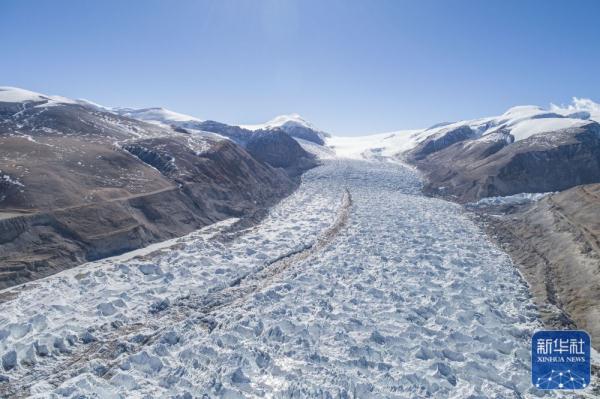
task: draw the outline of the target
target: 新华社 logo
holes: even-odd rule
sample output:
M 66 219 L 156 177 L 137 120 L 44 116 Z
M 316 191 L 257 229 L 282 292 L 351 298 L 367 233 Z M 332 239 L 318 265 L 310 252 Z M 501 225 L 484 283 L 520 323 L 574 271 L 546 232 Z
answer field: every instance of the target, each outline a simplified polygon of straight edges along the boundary
M 578 330 L 566 331 L 537 331 L 532 337 L 531 347 L 532 355 L 531 373 L 533 385 L 539 389 L 583 389 L 589 385 L 591 376 L 590 359 L 591 339 L 587 332 Z

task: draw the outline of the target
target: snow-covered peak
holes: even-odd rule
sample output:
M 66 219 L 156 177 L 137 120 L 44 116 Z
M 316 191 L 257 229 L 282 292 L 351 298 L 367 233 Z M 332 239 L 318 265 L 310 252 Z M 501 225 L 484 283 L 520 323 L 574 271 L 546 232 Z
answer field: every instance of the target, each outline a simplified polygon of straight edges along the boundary
M 184 122 L 202 122 L 202 120 L 192 116 L 175 112 L 161 107 L 155 107 L 151 108 L 136 109 L 128 108 L 112 108 L 111 111 L 123 116 L 155 124 L 168 126 Z
M 240 127 L 250 130 L 269 129 L 281 127 L 302 127 L 320 132 L 320 129 L 316 128 L 313 124 L 309 122 L 296 113 L 291 114 L 278 116 L 263 124 L 247 125 L 240 125 Z
M 23 89 L 12 87 L 8 87 L 4 86 L 0 88 L 0 102 L 24 102 L 28 101 L 32 102 L 44 100 L 48 98 L 41 94 L 30 91 Z
M 0 102 L 18 103 L 31 102 L 41 102 L 45 101 L 49 104 L 73 104 L 76 102 L 66 97 L 56 96 L 50 96 L 19 88 L 4 86 L 0 86 Z
M 440 136 L 454 129 L 464 126 L 468 126 L 480 137 L 493 137 L 494 133 L 501 131 L 512 134 L 515 141 L 523 140 L 537 134 L 546 133 L 569 128 L 580 127 L 593 121 L 600 122 L 600 104 L 588 99 L 573 98 L 572 104 L 564 106 L 551 105 L 548 109 L 542 107 L 530 105 L 511 107 L 501 115 L 448 123 L 441 123 L 425 129 L 378 134 L 358 137 L 331 137 L 326 140 L 326 144 L 335 150 L 338 156 L 350 158 L 367 158 L 375 156 L 394 156 L 413 149 L 421 142 L 434 135 Z
M 509 118 L 517 118 L 530 117 L 544 112 L 543 108 L 538 106 L 530 105 L 524 105 L 522 106 L 517 106 L 509 108 L 502 116 Z
M 278 116 L 263 124 L 247 125 L 240 125 L 240 127 L 253 131 L 260 130 L 268 130 L 277 128 L 281 129 L 289 135 L 295 138 L 307 140 L 315 143 L 321 145 L 325 143 L 324 139 L 330 136 L 326 133 L 319 129 L 296 113 L 291 114 Z

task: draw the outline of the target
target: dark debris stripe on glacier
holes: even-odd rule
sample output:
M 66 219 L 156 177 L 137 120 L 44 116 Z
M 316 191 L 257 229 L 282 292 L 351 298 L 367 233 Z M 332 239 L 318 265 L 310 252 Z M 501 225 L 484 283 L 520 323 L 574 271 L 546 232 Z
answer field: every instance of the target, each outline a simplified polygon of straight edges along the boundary
M 539 325 L 536 312 L 525 286 L 507 256 L 488 241 L 456 204 L 420 195 L 421 182 L 413 171 L 395 163 L 333 160 L 307 173 L 299 190 L 272 210 L 263 222 L 226 241 L 204 234 L 192 235 L 174 249 L 149 258 L 101 262 L 38 282 L 38 286 L 19 293 L 16 299 L 1 305 L 0 342 L 2 353 L 15 349 L 20 362 L 13 369 L 1 372 L 10 379 L 6 385 L 17 394 L 59 397 L 93 393 L 105 397 L 187 397 L 326 397 L 517 397 L 533 395 L 529 378 L 529 336 Z M 215 295 L 223 306 L 204 307 Z M 49 351 L 44 357 L 35 350 L 43 344 Z M 334 228 L 346 210 L 342 228 Z

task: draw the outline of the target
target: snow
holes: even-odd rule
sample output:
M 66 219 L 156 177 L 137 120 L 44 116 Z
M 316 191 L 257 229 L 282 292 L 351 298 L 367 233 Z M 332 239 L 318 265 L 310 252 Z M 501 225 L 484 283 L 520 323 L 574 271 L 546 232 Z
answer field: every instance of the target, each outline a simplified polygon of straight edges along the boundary
M 0 102 L 13 102 L 38 101 L 42 101 L 46 99 L 46 97 L 38 93 L 26 90 L 13 87 L 0 87 Z
M 17 353 L 16 367 L 1 372 L 10 380 L 0 388 L 24 396 L 172 397 L 178 395 L 221 397 L 469 397 L 508 397 L 531 394 L 529 340 L 532 332 L 541 326 L 527 289 L 507 255 L 493 245 L 462 211 L 459 205 L 420 195 L 421 183 L 415 171 L 377 158 L 370 161 L 331 159 L 303 175 L 299 189 L 272 209 L 267 218 L 257 225 L 235 233 L 235 219 L 220 222 L 173 242 L 173 247 L 158 246 L 135 257 L 124 256 L 91 263 L 3 292 L 6 302 L 0 304 L 0 354 Z
M 508 109 L 502 116 L 507 118 L 510 120 L 519 120 L 532 117 L 541 114 L 545 112 L 541 107 L 532 105 L 523 105 L 521 106 L 515 106 Z
M 353 159 L 368 159 L 379 156 L 390 157 L 396 156 L 410 150 L 427 138 L 445 131 L 463 126 L 468 126 L 472 129 L 484 140 L 487 135 L 491 138 L 500 130 L 505 130 L 514 136 L 515 141 L 524 140 L 534 135 L 551 131 L 582 126 L 589 123 L 593 120 L 600 121 L 600 105 L 590 100 L 574 98 L 572 105 L 560 107 L 552 104 L 549 109 L 531 105 L 519 106 L 512 107 L 501 115 L 497 116 L 440 124 L 427 129 L 408 130 L 354 137 L 334 136 L 326 138 L 326 145 L 335 151 L 338 157 Z
M 163 126 L 168 126 L 183 122 L 202 122 L 202 120 L 192 116 L 179 113 L 160 107 L 154 108 L 145 108 L 141 109 L 123 108 L 112 108 L 111 111 L 123 116 Z
M 104 106 L 86 99 L 78 99 L 74 101 L 80 105 L 103 111 L 110 111 L 110 108 Z
M 338 157 L 350 159 L 368 159 L 372 157 L 379 156 L 391 157 L 397 155 L 414 147 L 420 141 L 425 138 L 429 134 L 423 134 L 423 130 L 407 130 L 395 132 L 378 134 L 373 135 L 349 137 L 339 136 L 333 136 L 326 139 L 326 145 L 334 150 Z
M 21 183 L 18 178 L 13 178 L 9 175 L 4 174 L 3 175 L 2 170 L 0 170 L 0 182 L 4 181 L 5 183 L 15 185 L 21 187 L 25 187 L 24 184 Z
M 0 102 L 9 102 L 13 103 L 28 102 L 39 102 L 46 101 L 49 106 L 57 104 L 73 104 L 74 101 L 65 97 L 57 96 L 49 96 L 23 89 L 12 87 L 2 86 L 0 89 Z
M 262 124 L 246 125 L 238 125 L 241 127 L 253 131 L 261 129 L 270 129 L 279 127 L 294 126 L 298 126 L 314 130 L 320 133 L 319 129 L 296 113 L 291 114 L 278 116 L 267 122 Z
M 577 127 L 582 126 L 590 122 L 584 120 L 568 118 L 543 118 L 541 119 L 531 119 L 522 121 L 514 125 L 510 132 L 514 137 L 516 141 L 523 140 L 537 134 L 562 129 Z

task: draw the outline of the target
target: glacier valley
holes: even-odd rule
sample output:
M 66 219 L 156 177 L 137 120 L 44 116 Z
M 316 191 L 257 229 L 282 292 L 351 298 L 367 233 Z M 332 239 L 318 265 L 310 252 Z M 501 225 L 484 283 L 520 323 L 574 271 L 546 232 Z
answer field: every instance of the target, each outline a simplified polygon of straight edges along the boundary
M 520 397 L 532 395 L 529 370 L 529 338 L 541 325 L 526 286 L 507 255 L 488 240 L 459 205 L 422 195 L 420 178 L 413 169 L 385 160 L 347 160 L 333 158 L 304 174 L 299 189 L 273 208 L 264 220 L 248 228 L 234 218 L 210 226 L 149 252 L 98 261 L 0 292 L 0 354 L 2 358 L 0 396 L 77 397 L 84 395 L 101 398 L 150 397 L 282 397 L 358 398 L 471 397 Z

